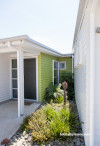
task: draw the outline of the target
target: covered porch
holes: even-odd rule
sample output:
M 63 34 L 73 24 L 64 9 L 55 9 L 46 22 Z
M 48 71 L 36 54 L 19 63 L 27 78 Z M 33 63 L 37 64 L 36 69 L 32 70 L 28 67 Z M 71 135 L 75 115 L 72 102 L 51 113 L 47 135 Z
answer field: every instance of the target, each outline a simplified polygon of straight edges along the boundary
M 29 115 L 33 113 L 31 112 L 33 112 L 38 108 L 40 104 L 39 103 L 35 103 L 35 102 L 29 105 L 24 105 L 24 116 L 23 116 L 19 118 L 18 117 L 17 112 L 18 114 L 17 110 L 18 112 L 18 105 L 17 100 L 11 100 L 4 102 L 0 104 L 0 132 L 1 130 L 0 135 L 0 143 L 3 139 L 7 138 L 11 138 L 20 127 L 21 123 L 22 125 L 23 119 L 24 117 Z
M 11 104 L 12 107 L 10 108 L 16 108 L 11 111 L 9 111 L 9 115 L 8 115 L 10 118 L 10 114 L 14 112 L 12 111 L 17 111 L 15 112 L 19 118 L 25 114 L 24 110 L 25 112 L 24 100 L 35 101 L 39 102 L 38 101 L 38 55 L 40 54 L 40 50 L 38 50 L 36 45 L 31 42 L 31 40 L 28 40 L 27 36 L 19 36 L 21 37 L 17 37 L 6 39 L 4 39 L 0 40 L 0 102 L 2 102 L 11 99 L 16 98 L 18 102 L 15 102 L 17 103 L 13 105 Z M 31 86 L 33 88 L 30 90 Z M 26 93 L 25 91 L 27 90 L 28 92 Z M 30 63 L 29 60 L 32 60 Z M 25 76 L 26 74 L 26 78 Z M 26 85 L 25 83 L 26 81 Z

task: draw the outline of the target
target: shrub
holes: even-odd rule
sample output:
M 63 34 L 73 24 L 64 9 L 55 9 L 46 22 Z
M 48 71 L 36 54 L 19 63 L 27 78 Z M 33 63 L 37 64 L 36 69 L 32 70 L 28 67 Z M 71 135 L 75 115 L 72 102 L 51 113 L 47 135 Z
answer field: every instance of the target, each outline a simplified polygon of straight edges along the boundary
M 67 110 L 64 108 L 59 109 L 61 110 L 53 111 L 55 110 L 51 108 L 53 107 L 49 107 L 46 112 L 46 115 L 50 121 L 50 125 L 51 135 L 53 138 L 58 138 L 60 137 L 60 133 L 72 133 L 76 132 L 76 125 L 78 125 L 78 123 L 75 119 L 75 113 L 71 112 L 71 110 L 67 109 Z
M 57 138 L 62 137 L 60 137 L 60 133 L 73 133 L 77 131 L 76 127 L 78 124 L 75 113 L 71 112 L 71 110 L 63 108 L 61 104 L 59 105 L 61 106 L 57 106 L 57 104 L 53 104 L 53 105 L 48 104 L 39 109 L 35 112 L 34 112 L 30 118 L 28 125 L 26 126 L 26 130 L 32 131 L 31 132 L 32 140 L 35 141 L 41 142 Z
M 56 89 L 56 92 L 54 92 L 54 103 L 61 103 L 64 99 L 64 90 L 61 89 L 61 86 L 63 85 L 59 84 Z
M 61 74 L 61 78 L 60 76 L 61 82 L 67 81 L 66 82 L 68 83 L 67 94 L 69 100 L 75 100 L 74 86 L 74 75 L 73 74 L 69 72 L 63 71 Z
M 53 85 L 52 81 L 49 86 L 49 88 L 48 86 L 45 90 L 45 93 L 44 100 L 49 103 L 50 103 L 51 100 L 54 100 L 55 96 L 54 98 L 54 92 L 56 92 L 57 85 Z
M 64 97 L 61 93 L 57 92 L 54 93 L 55 100 L 54 98 L 54 103 L 59 103 L 63 102 L 64 98 Z
M 50 133 L 49 123 L 45 114 L 44 113 L 44 109 L 45 109 L 43 106 L 42 108 L 38 110 L 34 113 L 33 114 L 31 118 L 27 127 L 27 129 L 32 131 L 31 136 L 32 136 L 32 140 L 35 141 L 39 141 L 40 142 L 45 141 L 50 138 L 51 134 Z
M 27 126 L 30 119 L 30 116 L 28 116 L 24 118 L 23 123 L 24 124 L 21 124 L 20 130 L 21 132 L 25 130 L 27 133 L 28 131 Z
M 62 85 L 61 84 L 57 85 L 54 85 L 53 87 L 53 83 L 50 83 L 50 85 L 47 89 L 46 87 L 45 93 L 44 100 L 49 103 L 50 103 L 51 100 L 56 103 L 61 103 L 64 99 L 64 90 L 62 89 L 61 88 Z M 67 93 L 66 92 L 66 94 L 67 94 Z

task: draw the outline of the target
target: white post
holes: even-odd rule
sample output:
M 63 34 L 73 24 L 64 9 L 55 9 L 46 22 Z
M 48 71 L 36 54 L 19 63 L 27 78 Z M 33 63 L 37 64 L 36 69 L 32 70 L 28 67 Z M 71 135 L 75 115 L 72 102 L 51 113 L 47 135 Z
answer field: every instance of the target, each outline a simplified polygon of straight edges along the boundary
M 23 56 L 23 52 L 21 48 L 20 47 L 17 51 L 17 64 L 18 78 L 18 117 L 19 117 L 24 114 L 24 65 Z

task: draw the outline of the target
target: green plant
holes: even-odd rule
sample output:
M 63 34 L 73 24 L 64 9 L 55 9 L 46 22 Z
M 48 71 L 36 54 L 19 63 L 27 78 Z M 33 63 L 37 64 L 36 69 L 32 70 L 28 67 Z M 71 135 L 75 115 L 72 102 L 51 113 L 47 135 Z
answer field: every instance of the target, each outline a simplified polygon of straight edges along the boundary
M 62 85 L 61 84 L 57 85 L 55 85 L 53 86 L 52 82 L 48 88 L 46 88 L 45 93 L 45 95 L 44 100 L 48 103 L 52 102 L 51 101 L 51 100 L 55 103 L 61 103 L 64 99 L 64 90 L 62 89 L 61 88 Z
M 73 74 L 69 72 L 64 71 L 62 72 L 60 77 L 61 81 L 62 82 L 66 81 L 68 83 L 67 94 L 69 100 L 75 100 L 74 86 L 74 74 Z
M 54 103 L 59 103 L 63 102 L 64 98 L 62 94 L 57 92 L 55 92 L 54 94 L 55 100 L 54 98 Z
M 43 107 L 40 109 L 39 109 L 35 112 L 33 114 L 27 126 L 27 129 L 30 130 L 31 130 L 31 132 L 32 140 L 35 141 L 41 142 L 45 141 L 49 139 L 51 135 L 49 125 L 49 121 L 48 121 L 46 116 L 45 113 L 45 109 L 46 107 L 45 106 Z
M 60 135 L 60 133 L 73 133 L 77 131 L 76 126 L 79 124 L 77 120 L 76 119 L 76 114 L 69 109 L 63 108 L 62 104 L 56 104 L 52 103 L 52 105 L 50 104 L 48 104 L 42 107 L 32 114 L 32 115 L 28 121 L 27 126 L 25 123 L 25 130 L 31 131 L 32 140 L 34 141 L 41 142 L 51 140 L 57 138 L 61 138 Z
M 49 88 L 48 86 L 45 90 L 45 93 L 44 100 L 49 103 L 50 103 L 51 100 L 54 100 L 55 96 L 54 98 L 54 92 L 56 92 L 57 85 L 53 85 L 52 81 L 49 86 Z
M 24 118 L 23 123 L 24 124 L 21 124 L 20 130 L 21 132 L 25 130 L 26 132 L 30 132 L 29 131 L 27 128 L 28 123 L 30 119 L 30 116 L 28 116 Z
M 51 136 L 54 138 L 58 138 L 60 137 L 60 133 L 65 133 L 69 134 L 67 133 L 72 133 L 76 132 L 76 125 L 80 124 L 75 120 L 75 116 L 76 114 L 70 111 L 72 110 L 68 109 L 62 108 L 61 109 L 56 111 L 53 109 L 51 108 L 53 107 L 49 107 L 49 109 L 47 109 L 46 115 L 50 121 L 50 126 Z

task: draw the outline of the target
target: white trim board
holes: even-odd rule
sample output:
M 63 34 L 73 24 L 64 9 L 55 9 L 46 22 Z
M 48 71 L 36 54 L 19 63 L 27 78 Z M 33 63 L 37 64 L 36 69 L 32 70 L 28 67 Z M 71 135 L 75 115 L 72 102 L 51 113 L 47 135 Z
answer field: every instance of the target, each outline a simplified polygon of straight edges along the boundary
M 54 62 L 57 62 L 58 64 L 58 85 L 59 83 L 59 61 L 53 60 L 53 86 L 54 84 Z

